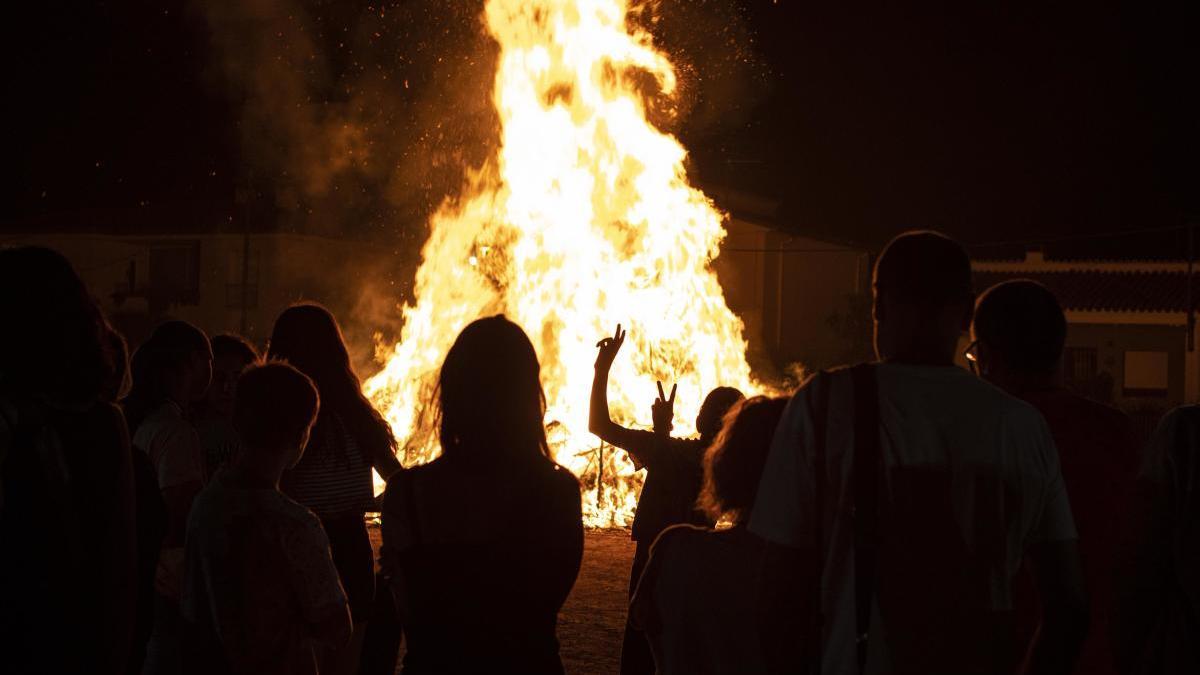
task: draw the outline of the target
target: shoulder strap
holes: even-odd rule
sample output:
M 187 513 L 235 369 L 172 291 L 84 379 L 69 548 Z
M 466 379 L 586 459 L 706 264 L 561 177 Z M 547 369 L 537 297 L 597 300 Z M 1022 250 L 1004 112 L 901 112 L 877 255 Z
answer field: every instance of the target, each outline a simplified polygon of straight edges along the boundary
M 859 673 L 865 673 L 871 612 L 873 602 L 876 564 L 876 540 L 880 465 L 879 400 L 876 365 L 869 362 L 851 367 L 854 390 L 854 448 L 853 471 L 856 623 L 856 637 Z
M 809 418 L 812 422 L 814 470 L 814 553 L 817 557 L 815 568 L 813 602 L 814 612 L 813 621 L 814 649 L 812 650 L 814 662 L 811 672 L 820 675 L 823 666 L 825 612 L 823 605 L 823 576 L 826 558 L 824 544 L 825 495 L 827 427 L 830 393 L 829 374 L 821 370 L 811 379 L 810 386 L 812 390 L 807 398 Z

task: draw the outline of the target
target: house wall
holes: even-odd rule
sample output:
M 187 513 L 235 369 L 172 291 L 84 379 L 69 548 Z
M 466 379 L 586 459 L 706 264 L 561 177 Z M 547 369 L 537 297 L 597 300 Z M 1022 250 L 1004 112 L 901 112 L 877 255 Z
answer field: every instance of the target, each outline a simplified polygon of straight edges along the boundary
M 210 334 L 226 332 L 242 334 L 256 345 L 264 346 L 275 318 L 287 306 L 302 299 L 326 304 L 340 319 L 359 369 L 369 368 L 373 349 L 373 332 L 380 328 L 361 312 L 365 292 L 379 292 L 375 284 L 381 256 L 365 244 L 347 240 L 289 234 L 261 234 L 249 236 L 248 284 L 243 295 L 243 251 L 247 241 L 239 234 L 174 235 L 157 237 L 42 233 L 5 236 L 6 245 L 43 245 L 60 251 L 70 260 L 112 322 L 134 347 L 146 338 L 155 325 L 169 318 L 190 321 Z M 403 299 L 405 288 L 390 288 L 394 295 L 393 307 Z
M 1150 407 L 1173 407 L 1185 401 L 1185 347 L 1186 333 L 1182 327 L 1170 326 L 1119 324 L 1083 324 L 1073 323 L 1069 327 L 1066 345 L 1068 349 L 1081 347 L 1097 349 L 1098 368 L 1112 377 L 1113 384 L 1111 402 L 1127 410 Z M 1126 352 L 1148 352 L 1165 354 L 1167 359 L 1166 387 L 1160 395 L 1128 391 L 1126 385 L 1139 379 L 1140 373 L 1126 371 Z M 1138 365 L 1136 358 L 1133 367 Z
M 790 364 L 799 363 L 808 368 L 828 367 L 855 358 L 854 346 L 861 348 L 869 335 L 869 255 L 862 251 L 814 239 L 785 235 L 745 219 L 731 218 L 726 225 L 728 234 L 714 266 L 730 306 L 745 322 L 751 365 L 783 371 Z M 830 323 L 835 314 L 844 320 L 837 325 Z

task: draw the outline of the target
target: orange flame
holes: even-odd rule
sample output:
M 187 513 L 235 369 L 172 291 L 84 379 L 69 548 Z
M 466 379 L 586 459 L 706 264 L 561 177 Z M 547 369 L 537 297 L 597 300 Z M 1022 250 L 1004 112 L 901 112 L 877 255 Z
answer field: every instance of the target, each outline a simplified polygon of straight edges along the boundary
M 613 368 L 609 396 L 614 419 L 626 425 L 648 427 L 656 380 L 678 383 L 675 434 L 689 434 L 704 394 L 717 385 L 737 386 L 747 393 L 758 390 L 746 361 L 742 322 L 726 306 L 721 287 L 709 266 L 724 235 L 721 215 L 705 195 L 688 185 L 683 164 L 686 152 L 676 139 L 648 124 L 642 87 L 650 74 L 664 95 L 672 95 L 676 82 L 673 66 L 645 32 L 626 24 L 627 0 L 489 0 L 485 10 L 486 24 L 501 46 L 493 96 L 502 124 L 499 154 L 472 175 L 462 196 L 434 214 L 415 285 L 415 303 L 404 307 L 405 328 L 381 371 L 365 384 L 366 394 L 382 409 L 404 447 L 404 464 L 422 463 L 437 456 L 435 431 L 420 411 L 429 403 L 440 365 L 457 334 L 473 319 L 501 312 L 525 328 L 539 353 L 547 402 L 548 433 L 558 461 L 581 477 L 585 492 L 584 517 L 589 526 L 626 525 L 631 520 L 642 480 L 623 451 L 598 451 L 599 441 L 587 432 L 587 412 L 596 342 L 620 323 L 628 328 L 628 339 Z

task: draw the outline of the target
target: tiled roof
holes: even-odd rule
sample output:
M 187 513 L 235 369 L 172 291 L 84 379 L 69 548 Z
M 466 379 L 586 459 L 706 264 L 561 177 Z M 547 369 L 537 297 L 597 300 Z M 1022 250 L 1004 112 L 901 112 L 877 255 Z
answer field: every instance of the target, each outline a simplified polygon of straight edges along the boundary
M 976 291 L 982 292 L 994 284 L 1013 279 L 1030 278 L 1043 284 L 1056 294 L 1064 309 L 1080 311 L 1184 312 L 1187 305 L 1187 274 L 1180 272 L 1134 272 L 1098 271 L 1010 272 L 976 271 L 974 277 Z M 1200 308 L 1200 278 L 1193 281 L 1193 306 Z
M 998 261 L 1009 260 L 1022 260 L 1029 247 L 1035 246 L 1043 251 L 1046 261 L 1186 261 L 1189 239 L 1187 229 L 1181 227 L 1168 230 L 1154 230 L 1116 235 L 1096 235 L 1091 238 L 1076 238 L 1054 241 L 1001 244 L 966 244 L 974 259 Z M 1200 239 L 1200 229 L 1196 235 Z M 1200 240 L 1195 244 L 1200 247 Z

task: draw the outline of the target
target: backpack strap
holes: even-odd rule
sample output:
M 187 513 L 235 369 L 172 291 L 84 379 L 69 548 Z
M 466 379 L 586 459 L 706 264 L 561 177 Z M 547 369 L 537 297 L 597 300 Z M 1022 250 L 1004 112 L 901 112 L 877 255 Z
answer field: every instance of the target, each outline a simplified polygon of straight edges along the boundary
M 825 610 L 823 604 L 823 576 L 825 564 L 824 528 L 827 472 L 826 451 L 830 392 L 829 373 L 820 370 L 810 381 L 811 395 L 807 397 L 809 418 L 812 422 L 814 474 L 814 553 L 817 557 L 815 568 L 813 601 L 814 613 L 813 618 L 814 644 L 813 655 L 814 663 L 811 672 L 818 675 L 822 672 L 825 631 Z
M 856 639 L 859 673 L 864 673 L 867 659 L 869 630 L 874 597 L 877 547 L 878 499 L 880 485 L 880 421 L 877 370 L 875 364 L 865 363 L 850 368 L 854 389 L 854 444 L 853 473 L 855 577 L 856 619 Z

